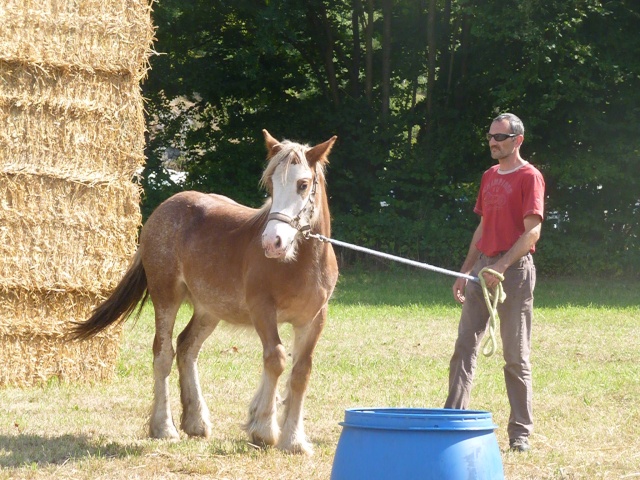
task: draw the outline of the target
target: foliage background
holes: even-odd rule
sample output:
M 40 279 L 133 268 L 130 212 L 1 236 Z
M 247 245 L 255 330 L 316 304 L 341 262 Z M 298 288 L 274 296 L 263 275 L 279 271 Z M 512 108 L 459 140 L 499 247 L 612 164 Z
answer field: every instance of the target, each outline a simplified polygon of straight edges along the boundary
M 154 7 L 158 52 L 144 88 L 148 103 L 148 163 L 144 174 L 145 216 L 163 199 L 182 189 L 213 190 L 255 207 L 263 202 L 265 194 L 257 189 L 265 152 L 261 132 L 266 127 L 274 136 L 315 144 L 337 134 L 328 177 L 335 238 L 450 268 L 459 268 L 478 220 L 472 210 L 481 174 L 492 163 L 483 135 L 494 115 L 509 110 L 521 117 L 527 130 L 522 154 L 542 171 L 547 181 L 547 217 L 535 259 L 540 272 L 547 275 L 639 276 L 640 264 L 638 168 L 640 164 L 640 4 L 631 0 L 530 0 L 508 4 L 492 0 L 296 0 L 268 1 L 160 0 Z M 185 172 L 183 181 L 175 182 L 168 167 Z M 341 252 L 345 263 L 359 260 L 353 253 Z

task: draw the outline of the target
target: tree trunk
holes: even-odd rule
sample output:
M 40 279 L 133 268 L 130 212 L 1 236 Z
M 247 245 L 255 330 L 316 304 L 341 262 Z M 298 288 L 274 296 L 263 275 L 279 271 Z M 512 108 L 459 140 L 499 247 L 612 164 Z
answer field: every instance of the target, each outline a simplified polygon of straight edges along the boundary
M 318 39 L 317 43 L 324 66 L 326 78 L 329 89 L 330 99 L 334 106 L 338 106 L 340 102 L 339 92 L 337 78 L 334 63 L 334 41 L 330 23 L 325 6 L 322 3 L 319 10 L 315 11 L 310 8 L 308 15 L 309 19 Z
M 453 36 L 453 31 L 451 23 L 451 9 L 452 7 L 451 0 L 446 0 L 444 5 L 443 18 L 441 23 L 443 33 L 440 39 L 442 50 L 440 58 L 440 76 L 441 74 L 439 85 L 446 89 L 447 99 L 450 92 L 452 73 L 454 50 L 455 46 Z M 446 77 L 446 86 L 443 85 Z
M 381 119 L 383 126 L 388 123 L 390 109 L 391 73 L 391 32 L 392 10 L 393 0 L 382 0 L 383 24 L 382 53 L 382 98 Z
M 426 104 L 425 129 L 425 134 L 429 134 L 432 110 L 434 92 L 436 69 L 436 42 L 436 0 L 429 0 L 428 8 L 427 27 L 427 56 L 428 64 L 427 81 Z
M 373 79 L 373 38 L 374 16 L 374 5 L 373 0 L 367 0 L 367 19 L 365 31 L 366 64 L 365 77 L 365 94 L 368 102 L 371 106 L 372 101 Z
M 354 98 L 360 97 L 360 84 L 359 77 L 361 57 L 360 36 L 359 19 L 362 15 L 363 9 L 361 0 L 353 0 L 353 7 L 352 20 L 353 42 L 352 40 L 353 48 L 350 73 L 351 93 Z
M 412 84 L 411 105 L 410 110 L 412 113 L 412 117 L 415 112 L 417 101 L 418 82 L 418 78 L 414 78 Z M 414 124 L 413 120 L 409 122 L 407 135 L 408 141 L 408 147 L 410 148 L 413 142 L 413 132 Z
M 471 16 L 465 13 L 462 19 L 461 35 L 460 44 L 461 42 L 460 53 L 460 71 L 458 76 L 457 87 L 454 91 L 454 104 L 457 109 L 461 109 L 464 105 L 465 101 L 465 95 L 461 85 L 463 85 L 467 75 L 470 35 L 471 27 Z

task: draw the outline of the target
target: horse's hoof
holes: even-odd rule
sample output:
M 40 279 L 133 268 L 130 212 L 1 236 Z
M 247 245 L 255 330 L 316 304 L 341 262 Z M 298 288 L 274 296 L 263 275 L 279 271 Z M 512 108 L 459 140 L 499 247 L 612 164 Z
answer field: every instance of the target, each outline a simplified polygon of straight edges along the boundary
M 250 439 L 249 443 L 263 449 L 266 448 L 275 446 L 276 442 L 277 441 L 273 438 L 265 438 L 255 435 L 250 435 Z
M 206 422 L 202 421 L 191 425 L 187 424 L 182 424 L 182 429 L 185 433 L 191 437 L 209 438 L 211 434 L 211 425 Z
M 177 430 L 173 424 L 169 426 L 165 426 L 161 428 L 150 428 L 149 435 L 152 438 L 161 440 L 165 440 L 176 441 L 180 439 L 180 436 Z
M 292 454 L 302 454 L 308 456 L 313 456 L 314 452 L 312 444 L 307 441 L 299 441 L 285 442 L 281 441 L 277 446 L 279 449 Z
M 269 421 L 259 422 L 254 418 L 252 417 L 249 421 L 241 426 L 241 427 L 249 437 L 250 443 L 261 448 L 268 446 L 274 446 L 278 443 L 280 436 L 280 429 L 273 416 Z

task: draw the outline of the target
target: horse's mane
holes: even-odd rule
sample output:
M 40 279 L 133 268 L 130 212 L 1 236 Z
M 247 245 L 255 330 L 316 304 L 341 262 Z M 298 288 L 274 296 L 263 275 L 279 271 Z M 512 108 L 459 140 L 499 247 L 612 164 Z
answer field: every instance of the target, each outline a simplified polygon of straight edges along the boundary
M 248 221 L 249 225 L 258 229 L 262 229 L 266 223 L 269 213 L 271 206 L 272 200 L 270 196 L 265 202 Z

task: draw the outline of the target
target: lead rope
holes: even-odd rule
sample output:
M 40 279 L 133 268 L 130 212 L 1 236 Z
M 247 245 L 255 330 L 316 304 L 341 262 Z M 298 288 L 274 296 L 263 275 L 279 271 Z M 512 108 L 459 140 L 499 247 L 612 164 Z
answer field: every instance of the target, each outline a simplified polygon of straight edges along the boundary
M 478 276 L 482 289 L 484 298 L 490 315 L 488 329 L 489 336 L 485 341 L 481 352 L 487 357 L 493 356 L 497 348 L 496 334 L 495 332 L 498 318 L 497 303 L 503 303 L 506 297 L 502 284 L 505 276 L 493 270 L 486 267 L 481 269 Z M 494 289 L 490 291 L 486 284 L 483 274 L 485 272 L 490 273 L 498 278 L 499 282 Z
M 323 242 L 328 243 L 373 255 L 394 261 L 452 276 L 463 278 L 480 283 L 487 306 L 490 314 L 489 325 L 489 337 L 485 342 L 483 349 L 483 354 L 488 357 L 494 354 L 497 348 L 497 344 L 495 335 L 495 331 L 498 318 L 497 307 L 498 302 L 502 303 L 505 300 L 506 296 L 501 283 L 504 279 L 503 275 L 491 269 L 483 268 L 477 277 L 419 262 L 388 254 L 363 247 L 340 241 L 307 231 L 302 233 L 306 239 L 312 238 Z M 501 281 L 491 293 L 485 283 L 482 273 L 487 272 L 496 276 Z

